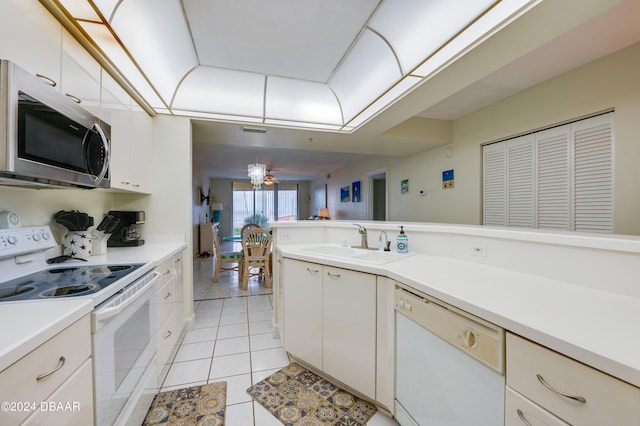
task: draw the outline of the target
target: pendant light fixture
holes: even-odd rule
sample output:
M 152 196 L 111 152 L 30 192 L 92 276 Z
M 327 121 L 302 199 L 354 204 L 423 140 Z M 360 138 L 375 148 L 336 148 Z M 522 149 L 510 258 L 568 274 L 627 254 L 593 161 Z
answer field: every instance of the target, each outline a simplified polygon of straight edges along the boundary
M 248 164 L 248 175 L 253 185 L 254 189 L 260 189 L 260 185 L 264 182 L 264 178 L 266 174 L 266 165 L 259 163 Z

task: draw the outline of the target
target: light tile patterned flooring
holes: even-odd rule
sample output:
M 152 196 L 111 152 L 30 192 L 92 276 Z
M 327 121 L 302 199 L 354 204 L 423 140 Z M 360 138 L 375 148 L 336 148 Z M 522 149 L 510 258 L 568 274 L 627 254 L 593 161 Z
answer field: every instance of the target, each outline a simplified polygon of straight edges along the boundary
M 227 384 L 226 426 L 283 426 L 280 422 L 252 399 L 246 392 L 247 388 L 288 364 L 289 360 L 280 340 L 271 336 L 271 320 L 273 313 L 273 301 L 270 289 L 266 288 L 262 280 L 252 278 L 246 291 L 239 290 L 237 274 L 233 272 L 220 273 L 219 283 L 212 284 L 212 258 L 195 258 L 194 263 L 194 308 L 197 316 L 194 329 L 186 333 L 163 384 L 162 391 L 225 380 Z M 390 426 L 398 424 L 378 411 L 369 422 L 368 426 Z

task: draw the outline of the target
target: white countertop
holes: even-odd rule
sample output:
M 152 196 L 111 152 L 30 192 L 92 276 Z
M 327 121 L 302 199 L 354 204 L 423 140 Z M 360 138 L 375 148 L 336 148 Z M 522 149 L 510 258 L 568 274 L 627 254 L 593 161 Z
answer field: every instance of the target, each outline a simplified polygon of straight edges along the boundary
M 2 303 L 0 307 L 0 321 L 4 325 L 0 330 L 0 341 L 3 345 L 0 349 L 0 372 L 90 312 L 93 308 L 93 301 L 89 299 L 77 299 L 20 301 Z
M 0 372 L 37 347 L 48 340 L 85 315 L 91 312 L 93 308 L 93 300 L 81 297 L 51 300 L 42 300 L 7 302 L 0 303 L 0 323 L 4 324 L 0 329 Z M 150 270 L 158 264 L 184 249 L 185 244 L 180 242 L 162 242 L 160 243 L 147 243 L 139 247 L 109 248 L 107 254 L 91 257 L 89 262 L 82 264 L 95 264 L 146 263 L 136 273 L 140 275 Z M 63 263 L 67 265 L 72 263 Z
M 303 245 L 279 245 L 278 250 L 285 257 L 320 263 L 386 276 L 485 319 L 513 332 L 637 386 L 640 386 L 640 340 L 635 338 L 635 325 L 640 323 L 640 299 L 595 289 L 447 257 L 416 254 L 404 259 L 385 264 L 371 264 L 302 251 Z

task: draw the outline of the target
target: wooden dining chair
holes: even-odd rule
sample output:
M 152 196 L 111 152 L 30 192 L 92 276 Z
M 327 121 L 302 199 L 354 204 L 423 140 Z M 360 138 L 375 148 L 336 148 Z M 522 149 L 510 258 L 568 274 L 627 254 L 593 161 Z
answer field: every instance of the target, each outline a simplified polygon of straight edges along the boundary
M 242 239 L 243 253 L 243 266 L 242 289 L 245 290 L 248 288 L 248 279 L 252 276 L 262 276 L 265 280 L 265 284 L 267 288 L 271 288 L 270 254 L 272 241 L 270 233 L 265 229 L 258 227 L 249 230 L 245 232 Z
M 213 279 L 214 283 L 218 282 L 219 273 L 225 271 L 238 271 L 238 277 L 241 283 L 242 282 L 243 272 L 243 251 L 227 252 L 222 252 L 219 243 L 217 236 L 214 233 L 213 241 L 214 261 L 213 266 L 214 270 Z
M 258 224 L 254 223 L 246 223 L 241 229 L 240 236 L 244 236 L 245 232 L 252 229 L 260 228 L 262 227 Z

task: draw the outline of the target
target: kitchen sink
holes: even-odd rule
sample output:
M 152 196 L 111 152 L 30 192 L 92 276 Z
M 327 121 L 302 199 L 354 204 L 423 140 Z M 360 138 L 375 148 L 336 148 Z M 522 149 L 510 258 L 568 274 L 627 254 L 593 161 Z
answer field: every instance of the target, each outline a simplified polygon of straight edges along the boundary
M 351 259 L 355 259 L 360 260 L 365 262 L 369 262 L 379 264 L 384 264 L 388 263 L 405 258 L 413 254 L 414 253 L 400 253 L 380 251 L 375 251 L 371 252 L 368 252 L 351 256 Z
M 357 253 L 356 249 L 346 247 L 332 246 L 315 246 L 302 249 L 303 250 L 334 257 L 350 257 L 356 255 Z
M 379 264 L 384 264 L 405 258 L 413 254 L 414 253 L 403 253 L 387 252 L 373 249 L 365 249 L 345 247 L 341 246 L 324 245 L 322 246 L 314 246 L 301 249 L 303 251 L 315 253 L 324 256 L 356 261 L 360 261 L 368 263 Z

